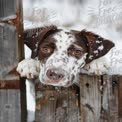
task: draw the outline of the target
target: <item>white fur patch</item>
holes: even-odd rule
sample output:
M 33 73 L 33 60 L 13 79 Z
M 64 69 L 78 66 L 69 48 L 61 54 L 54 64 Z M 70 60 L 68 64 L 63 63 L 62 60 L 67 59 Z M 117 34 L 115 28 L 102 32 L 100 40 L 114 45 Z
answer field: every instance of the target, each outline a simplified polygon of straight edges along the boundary
M 98 47 L 98 50 L 103 50 L 104 49 L 103 45 L 102 45 Z

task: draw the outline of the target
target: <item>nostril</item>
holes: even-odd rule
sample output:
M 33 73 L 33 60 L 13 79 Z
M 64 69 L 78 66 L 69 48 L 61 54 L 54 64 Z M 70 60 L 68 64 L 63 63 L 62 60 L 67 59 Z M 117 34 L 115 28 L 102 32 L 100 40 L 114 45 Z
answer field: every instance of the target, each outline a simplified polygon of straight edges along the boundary
M 61 73 L 62 72 L 56 69 L 51 69 L 53 70 L 48 70 L 46 74 L 48 78 L 54 81 L 59 81 L 64 78 L 64 75 Z
M 64 76 L 65 75 L 60 75 L 62 74 L 58 75 L 59 80 L 61 77 L 61 80 Z
M 51 73 L 51 70 L 48 70 L 47 72 L 47 76 L 50 77 L 52 77 L 54 75 L 52 71 Z
M 54 75 L 50 73 L 49 76 L 53 76 Z

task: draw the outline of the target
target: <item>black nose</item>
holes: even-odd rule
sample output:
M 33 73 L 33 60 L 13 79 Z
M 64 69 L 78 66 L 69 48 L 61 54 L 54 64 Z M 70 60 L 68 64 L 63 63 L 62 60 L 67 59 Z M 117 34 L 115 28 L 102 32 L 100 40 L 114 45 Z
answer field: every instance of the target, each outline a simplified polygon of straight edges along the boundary
M 46 74 L 49 79 L 54 81 L 57 82 L 64 78 L 64 74 L 61 70 L 57 69 L 51 69 L 47 70 L 47 73 Z

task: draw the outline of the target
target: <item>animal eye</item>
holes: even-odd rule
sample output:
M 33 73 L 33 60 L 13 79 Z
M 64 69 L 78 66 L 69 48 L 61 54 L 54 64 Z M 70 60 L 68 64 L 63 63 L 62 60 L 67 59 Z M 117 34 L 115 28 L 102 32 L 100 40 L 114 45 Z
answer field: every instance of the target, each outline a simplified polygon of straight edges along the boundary
M 41 48 L 41 51 L 44 53 L 48 53 L 48 54 L 52 52 L 53 50 L 53 48 L 51 47 L 45 46 Z
M 77 55 L 81 55 L 82 53 L 82 51 L 80 50 L 74 50 L 74 54 Z
M 83 55 L 83 51 L 82 50 L 71 48 L 73 49 L 69 49 L 68 52 L 68 54 L 72 56 L 77 58 L 78 59 Z

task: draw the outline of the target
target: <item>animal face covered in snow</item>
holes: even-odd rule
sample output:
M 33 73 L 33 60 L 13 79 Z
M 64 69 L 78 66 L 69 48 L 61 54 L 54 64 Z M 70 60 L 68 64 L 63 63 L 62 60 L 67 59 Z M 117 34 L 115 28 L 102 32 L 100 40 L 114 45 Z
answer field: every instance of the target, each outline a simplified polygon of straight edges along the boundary
M 65 86 L 65 87 L 69 86 L 75 82 L 76 82 L 81 68 L 85 68 L 83 67 L 88 64 L 94 60 L 106 54 L 114 45 L 112 42 L 97 35 L 91 32 L 85 31 L 86 30 L 78 31 L 73 30 L 69 31 L 66 31 L 62 29 L 58 29 L 58 28 L 54 26 L 50 26 L 42 29 L 33 29 L 25 32 L 25 44 L 32 50 L 32 54 L 31 58 L 33 59 L 33 63 L 34 63 L 38 62 L 38 66 L 36 65 L 39 70 L 37 74 L 38 77 L 40 81 L 44 84 L 56 86 Z M 19 66 L 18 65 L 18 70 L 21 75 L 20 70 Z

